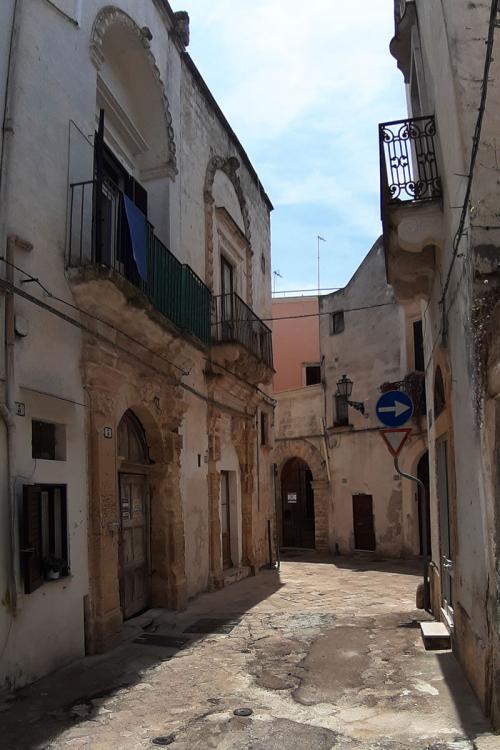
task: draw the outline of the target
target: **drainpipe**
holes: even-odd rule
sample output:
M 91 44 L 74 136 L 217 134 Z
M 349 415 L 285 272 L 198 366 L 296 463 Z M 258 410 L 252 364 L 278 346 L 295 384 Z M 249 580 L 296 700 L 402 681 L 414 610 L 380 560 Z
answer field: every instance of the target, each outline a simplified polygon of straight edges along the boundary
M 17 608 L 17 589 L 15 573 L 15 566 L 17 543 L 17 521 L 14 468 L 15 464 L 15 430 L 14 409 L 15 366 L 14 357 L 14 302 L 12 293 L 6 293 L 5 298 L 5 402 L 0 404 L 0 414 L 6 426 L 7 436 L 7 471 L 9 506 L 9 539 L 8 584 L 10 609 L 14 615 Z M 12 264 L 14 258 L 14 239 L 7 240 L 7 198 L 12 139 L 14 134 L 13 119 L 16 62 L 18 49 L 23 0 L 14 0 L 4 106 L 4 113 L 1 136 L 0 167 L 0 248 L 6 248 L 6 260 Z M 13 282 L 13 268 L 7 264 L 6 278 L 9 282 Z
M 14 416 L 15 359 L 14 342 L 15 338 L 14 323 L 14 302 L 13 293 L 9 292 L 5 294 L 5 343 L 4 347 L 5 357 L 5 403 L 0 403 L 0 412 L 6 425 L 7 435 L 7 468 L 9 519 L 9 538 L 8 583 L 10 611 L 15 614 L 17 606 L 17 589 L 15 571 L 15 561 L 17 557 L 17 513 L 14 469 L 15 465 L 15 423 Z M 13 262 L 15 238 L 8 237 L 6 258 L 9 264 Z M 13 283 L 13 269 L 11 265 L 7 265 L 6 278 L 8 282 Z

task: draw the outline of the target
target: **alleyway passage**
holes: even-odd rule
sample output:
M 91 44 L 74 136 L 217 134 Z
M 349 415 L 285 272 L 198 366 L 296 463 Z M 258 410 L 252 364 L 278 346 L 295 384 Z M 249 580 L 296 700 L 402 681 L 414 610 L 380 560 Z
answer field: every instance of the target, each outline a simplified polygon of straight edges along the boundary
M 500 737 L 492 736 L 461 670 L 450 652 L 425 652 L 416 621 L 424 615 L 413 607 L 419 572 L 412 563 L 306 559 L 299 556 L 282 563 L 281 571 L 267 571 L 216 593 L 201 595 L 181 614 L 155 610 L 129 624 L 130 641 L 107 655 L 89 658 L 33 685 L 0 706 L 0 747 L 5 750 L 80 748 L 87 750 L 135 750 L 154 747 L 153 738 L 175 750 L 305 750 L 500 750 Z M 250 708 L 253 712 L 248 718 L 233 715 L 237 708 Z

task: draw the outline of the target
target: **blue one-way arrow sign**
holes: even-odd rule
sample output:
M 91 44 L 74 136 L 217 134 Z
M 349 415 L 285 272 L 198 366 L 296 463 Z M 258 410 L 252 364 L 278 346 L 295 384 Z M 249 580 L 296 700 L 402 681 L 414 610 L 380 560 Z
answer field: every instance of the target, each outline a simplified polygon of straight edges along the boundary
M 377 402 L 376 407 L 377 417 L 383 425 L 394 428 L 401 427 L 410 420 L 413 414 L 413 402 L 409 395 L 401 391 L 389 391 L 381 395 Z

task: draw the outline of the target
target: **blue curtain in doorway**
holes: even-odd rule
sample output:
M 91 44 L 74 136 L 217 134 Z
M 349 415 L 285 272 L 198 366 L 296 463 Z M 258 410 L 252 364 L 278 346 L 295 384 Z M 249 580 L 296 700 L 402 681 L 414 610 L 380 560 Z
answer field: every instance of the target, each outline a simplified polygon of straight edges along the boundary
M 142 211 L 125 195 L 123 196 L 125 211 L 129 228 L 134 260 L 139 274 L 142 279 L 147 283 L 147 235 L 146 218 Z

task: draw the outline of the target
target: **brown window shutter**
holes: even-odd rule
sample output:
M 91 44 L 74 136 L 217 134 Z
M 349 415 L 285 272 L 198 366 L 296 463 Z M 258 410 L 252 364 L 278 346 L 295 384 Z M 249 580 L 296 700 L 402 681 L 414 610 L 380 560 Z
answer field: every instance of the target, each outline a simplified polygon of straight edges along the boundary
M 31 593 L 41 586 L 44 581 L 42 563 L 42 536 L 41 513 L 41 497 L 40 488 L 35 485 L 23 485 L 23 514 L 21 556 L 25 593 Z

